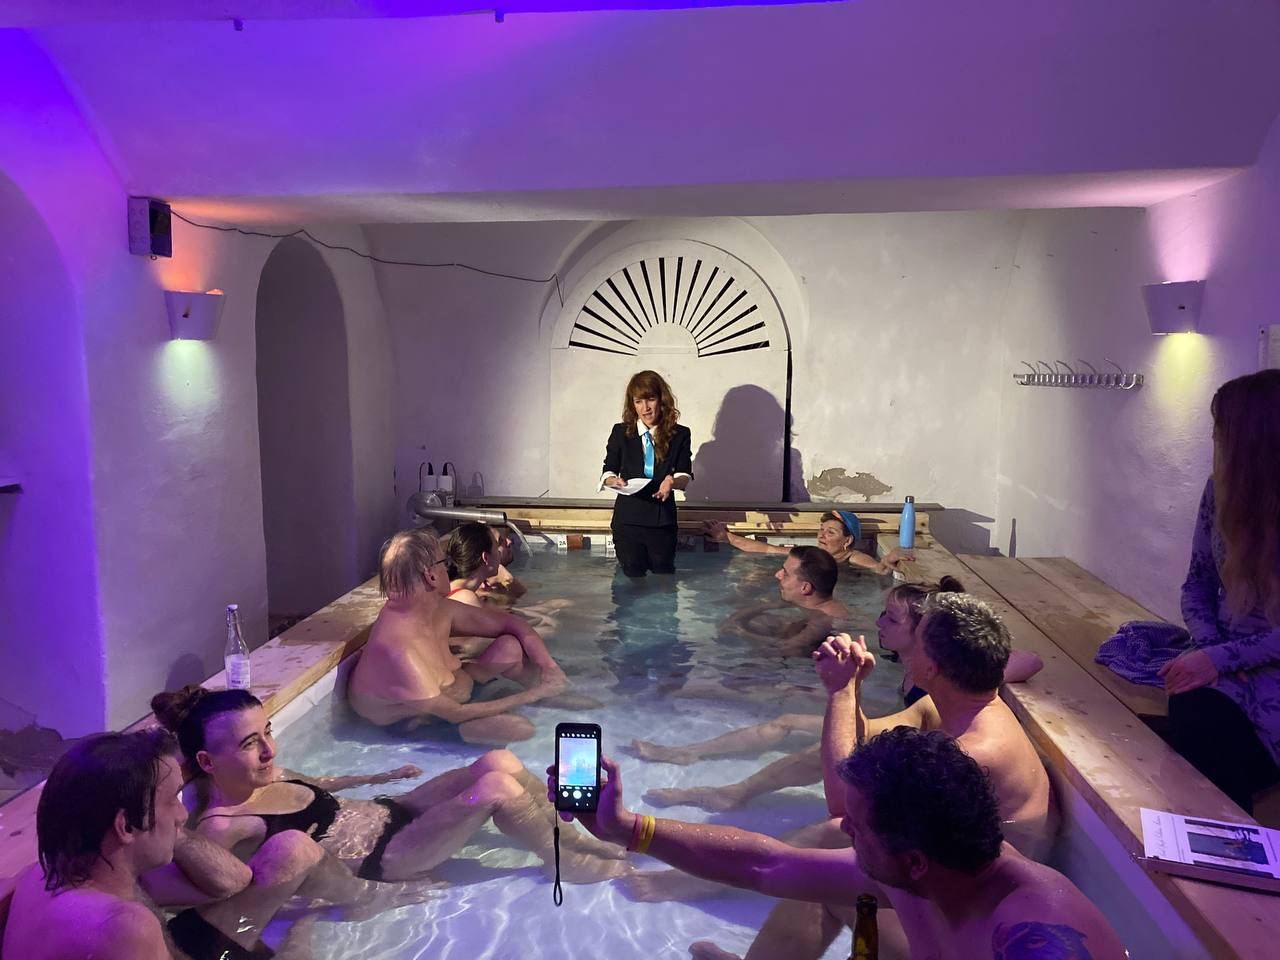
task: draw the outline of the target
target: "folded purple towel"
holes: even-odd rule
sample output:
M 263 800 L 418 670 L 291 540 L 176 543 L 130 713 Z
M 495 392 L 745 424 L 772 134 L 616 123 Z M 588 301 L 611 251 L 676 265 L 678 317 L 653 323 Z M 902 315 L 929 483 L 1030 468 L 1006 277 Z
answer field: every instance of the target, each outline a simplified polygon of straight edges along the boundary
M 1181 653 L 1192 648 L 1190 634 L 1182 627 L 1162 621 L 1130 621 L 1121 625 L 1116 634 L 1100 646 L 1095 661 L 1106 666 L 1119 676 L 1134 683 L 1162 687 L 1165 681 L 1157 674 L 1160 668 Z

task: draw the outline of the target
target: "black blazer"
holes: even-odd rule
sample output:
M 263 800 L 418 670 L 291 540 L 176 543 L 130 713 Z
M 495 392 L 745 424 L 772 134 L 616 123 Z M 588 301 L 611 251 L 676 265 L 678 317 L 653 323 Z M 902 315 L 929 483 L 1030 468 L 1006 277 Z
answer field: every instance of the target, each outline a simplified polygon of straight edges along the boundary
M 678 473 L 692 474 L 691 463 L 691 433 L 687 427 L 677 424 L 669 441 L 666 457 L 655 461 L 654 478 L 644 489 L 631 496 L 617 495 L 614 508 L 613 525 L 626 524 L 654 527 L 674 526 L 676 522 L 676 507 L 674 495 L 661 502 L 652 498 L 666 475 Z M 644 476 L 644 457 L 643 442 L 639 434 L 628 438 L 624 423 L 616 423 L 608 440 L 602 473 L 611 471 L 625 480 Z

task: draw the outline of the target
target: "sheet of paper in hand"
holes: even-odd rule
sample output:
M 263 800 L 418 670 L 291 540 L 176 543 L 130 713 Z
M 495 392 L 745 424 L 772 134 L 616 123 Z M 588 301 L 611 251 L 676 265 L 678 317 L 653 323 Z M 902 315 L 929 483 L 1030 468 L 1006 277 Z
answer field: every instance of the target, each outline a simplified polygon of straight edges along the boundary
M 628 480 L 622 488 L 611 488 L 616 494 L 630 496 L 639 492 L 651 483 L 651 478 L 640 477 Z

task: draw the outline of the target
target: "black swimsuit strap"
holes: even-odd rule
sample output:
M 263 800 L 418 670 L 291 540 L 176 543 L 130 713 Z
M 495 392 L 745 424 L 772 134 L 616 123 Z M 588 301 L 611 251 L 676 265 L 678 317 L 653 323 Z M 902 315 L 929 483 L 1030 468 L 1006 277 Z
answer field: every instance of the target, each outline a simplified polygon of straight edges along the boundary
M 231 814 L 206 814 L 197 823 L 213 817 L 257 817 L 263 820 L 266 826 L 266 839 L 286 830 L 296 829 L 308 834 L 317 840 L 324 837 L 336 818 L 339 808 L 339 801 L 333 795 L 314 785 L 301 780 L 292 779 L 279 782 L 305 786 L 313 793 L 313 800 L 302 809 L 288 813 L 258 813 L 250 812 Z

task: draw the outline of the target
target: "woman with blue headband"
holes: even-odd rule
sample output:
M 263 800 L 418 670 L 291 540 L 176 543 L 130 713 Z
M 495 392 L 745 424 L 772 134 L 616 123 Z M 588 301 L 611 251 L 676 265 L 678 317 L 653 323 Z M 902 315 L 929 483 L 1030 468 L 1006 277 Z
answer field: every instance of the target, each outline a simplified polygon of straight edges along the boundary
M 849 511 L 832 511 L 822 514 L 816 545 L 832 555 L 838 563 L 884 575 L 892 574 L 900 561 L 913 559 L 912 553 L 893 548 L 882 560 L 854 548 L 860 537 L 860 524 L 856 514 Z M 705 534 L 714 541 L 727 543 L 744 552 L 783 555 L 789 553 L 792 545 L 770 544 L 730 532 L 723 521 L 707 521 L 704 527 Z

